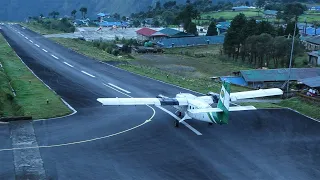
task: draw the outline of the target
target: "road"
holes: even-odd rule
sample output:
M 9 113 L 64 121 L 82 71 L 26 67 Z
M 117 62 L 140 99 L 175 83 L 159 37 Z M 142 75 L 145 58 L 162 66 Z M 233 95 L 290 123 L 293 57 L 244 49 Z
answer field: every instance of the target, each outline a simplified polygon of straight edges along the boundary
M 62 118 L 29 122 L 20 122 L 7 124 L 0 124 L 0 179 L 73 179 L 184 179 L 288 179 L 320 179 L 320 123 L 286 109 L 268 109 L 249 112 L 243 112 L 231 113 L 230 124 L 222 126 L 218 125 L 209 126 L 204 123 L 191 120 L 177 129 L 173 126 L 174 118 L 159 108 L 143 106 L 135 107 L 103 107 L 95 100 L 100 97 L 154 97 L 159 94 L 167 96 L 173 96 L 177 93 L 190 91 L 154 80 L 130 73 L 78 54 L 18 25 L 7 25 L 2 27 L 2 32 L 12 47 L 33 72 L 64 99 L 71 106 L 76 110 L 75 114 Z

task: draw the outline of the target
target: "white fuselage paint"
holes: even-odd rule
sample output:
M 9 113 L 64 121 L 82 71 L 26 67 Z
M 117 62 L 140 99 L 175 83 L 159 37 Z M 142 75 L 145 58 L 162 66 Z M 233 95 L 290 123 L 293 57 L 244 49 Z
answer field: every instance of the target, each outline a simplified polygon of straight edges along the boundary
M 194 95 L 187 93 L 181 93 L 176 95 L 176 98 L 187 98 L 188 100 L 188 105 L 186 106 L 179 106 L 175 105 L 174 108 L 185 115 L 186 113 L 190 118 L 188 119 L 193 119 L 195 120 L 207 122 L 212 123 L 216 123 L 215 121 L 211 121 L 211 118 L 213 119 L 211 113 L 196 113 L 194 114 L 188 111 L 189 109 L 192 110 L 208 108 L 212 108 L 209 103 L 205 102 L 202 97 L 198 97 Z M 211 117 L 209 117 L 210 115 Z

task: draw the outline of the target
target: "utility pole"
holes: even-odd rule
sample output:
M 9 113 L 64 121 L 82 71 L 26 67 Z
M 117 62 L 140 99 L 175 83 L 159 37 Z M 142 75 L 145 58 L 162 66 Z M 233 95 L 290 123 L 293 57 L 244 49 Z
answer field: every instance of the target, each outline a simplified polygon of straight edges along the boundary
M 292 42 L 291 53 L 290 57 L 289 70 L 289 75 L 287 83 L 287 97 L 288 99 L 289 88 L 291 75 L 292 61 L 293 55 L 294 45 L 296 32 L 297 26 L 297 21 L 295 21 L 294 30 L 293 38 Z

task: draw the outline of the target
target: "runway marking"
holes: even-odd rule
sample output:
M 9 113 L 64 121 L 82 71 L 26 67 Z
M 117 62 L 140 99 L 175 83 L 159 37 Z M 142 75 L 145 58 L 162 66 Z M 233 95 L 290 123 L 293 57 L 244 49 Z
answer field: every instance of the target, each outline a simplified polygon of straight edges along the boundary
M 54 55 L 51 54 L 51 56 L 55 58 L 56 59 L 60 59 Z
M 35 46 L 40 47 L 38 44 L 35 44 Z
M 126 93 L 130 94 L 131 92 L 117 86 L 111 83 L 108 83 L 109 85 L 122 91 Z
M 69 66 L 70 67 L 75 67 L 66 62 L 62 62 L 65 64 Z
M 47 50 L 43 49 L 41 49 L 45 52 L 49 52 Z
M 25 39 L 30 39 L 27 37 L 25 37 Z
M 83 73 L 91 77 L 95 78 L 95 76 L 88 73 L 84 71 L 80 71 Z
M 34 42 L 32 40 L 28 40 L 32 43 Z
M 167 113 L 173 117 L 177 120 L 179 121 L 182 119 L 180 118 L 168 110 L 160 106 L 155 106 L 158 108 Z M 202 135 L 202 133 L 201 133 L 186 122 L 184 121 L 180 123 L 182 123 L 183 124 L 191 130 L 196 134 L 198 135 Z
M 202 133 L 201 133 L 186 122 L 184 121 L 182 122 L 180 122 L 184 125 L 196 134 L 198 135 L 202 135 Z M 179 120 L 180 121 L 181 119 L 171 112 L 164 108 L 160 106 L 155 106 L 157 107 L 163 111 L 167 113 L 173 117 L 177 120 Z M 131 98 L 133 97 L 120 91 L 104 83 L 102 84 L 124 95 L 128 97 L 132 97 Z M 151 108 L 148 104 L 147 106 Z

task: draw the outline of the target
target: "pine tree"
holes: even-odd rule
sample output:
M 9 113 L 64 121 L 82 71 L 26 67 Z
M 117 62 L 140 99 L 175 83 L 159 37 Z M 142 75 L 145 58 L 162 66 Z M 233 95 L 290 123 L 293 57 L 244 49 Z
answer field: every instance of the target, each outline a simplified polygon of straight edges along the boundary
M 217 28 L 215 22 L 211 22 L 208 29 L 206 36 L 213 36 L 218 35 Z

